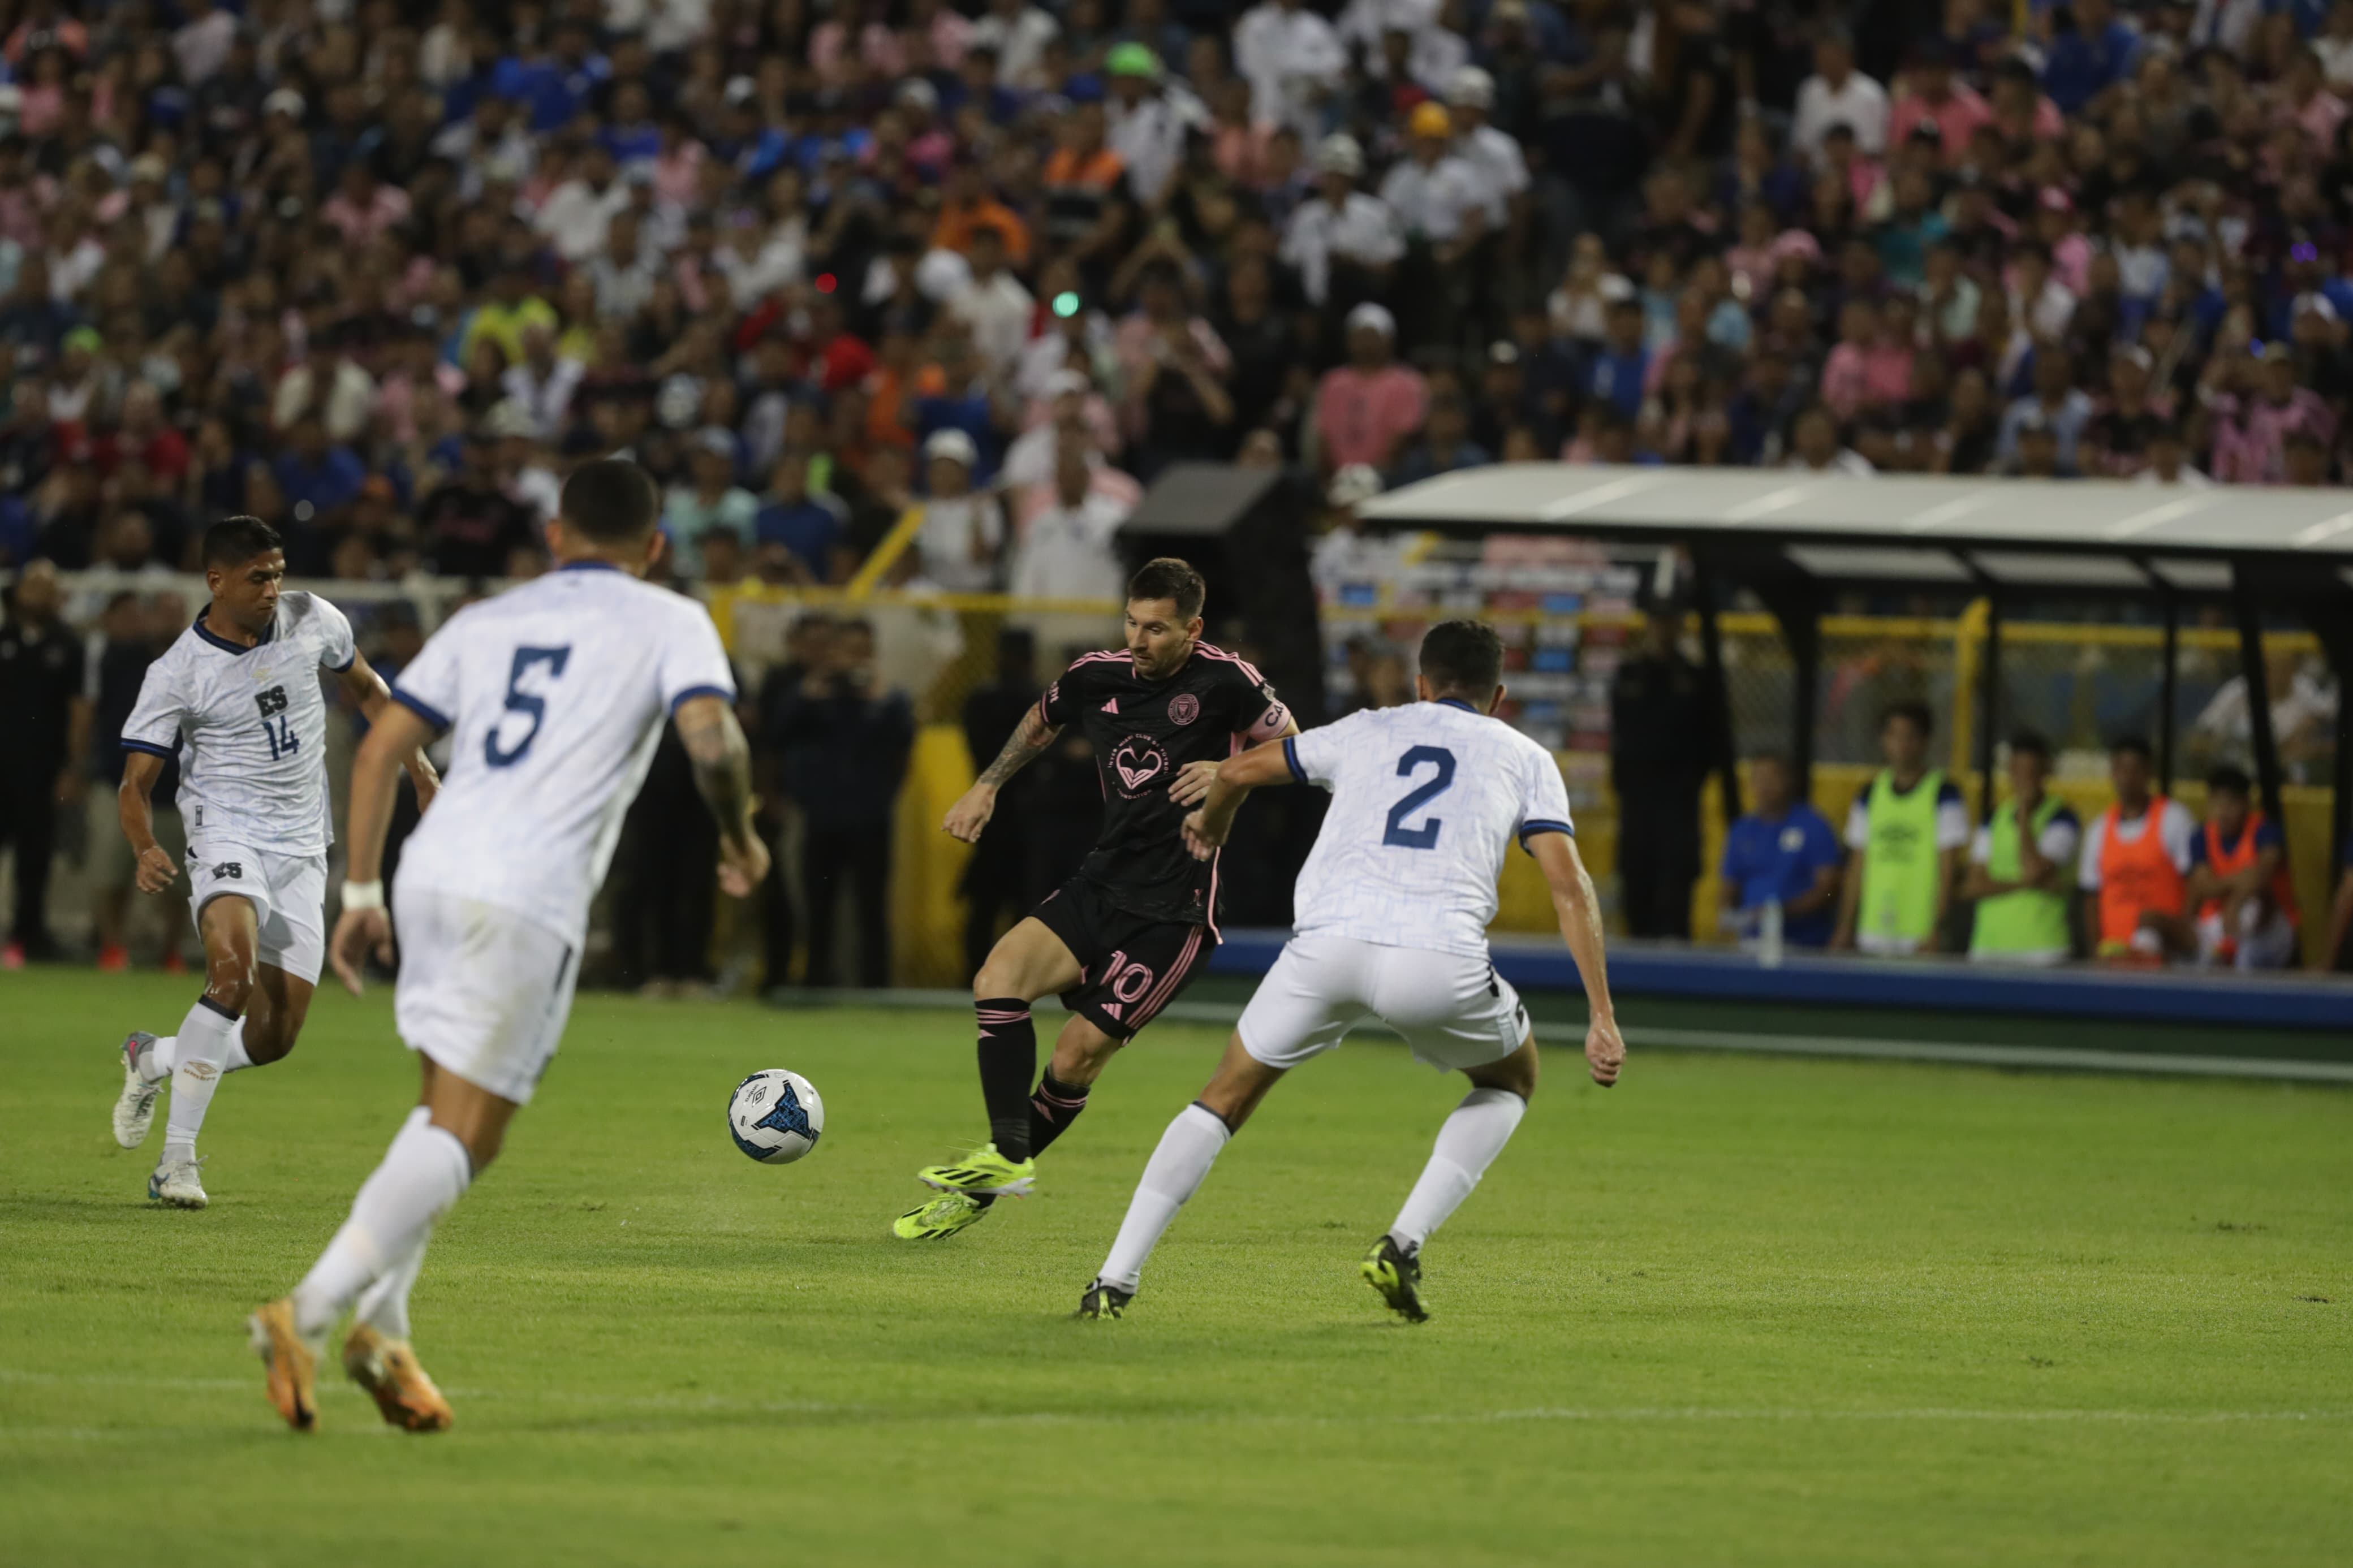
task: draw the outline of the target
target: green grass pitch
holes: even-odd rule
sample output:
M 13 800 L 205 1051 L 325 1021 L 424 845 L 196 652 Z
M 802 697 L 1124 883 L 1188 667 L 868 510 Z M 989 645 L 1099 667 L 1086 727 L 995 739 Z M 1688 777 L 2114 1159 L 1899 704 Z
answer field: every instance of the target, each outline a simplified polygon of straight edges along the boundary
M 1618 1090 L 1598 1091 L 1561 1056 L 1514 1144 L 1428 1257 L 1431 1324 L 1392 1322 L 1355 1275 L 1459 1091 L 1376 1036 L 1293 1076 L 1230 1148 L 1153 1264 L 1131 1318 L 1095 1325 L 1070 1320 L 1157 1132 L 1206 1078 L 1221 1030 L 1157 1026 L 1113 1068 L 1031 1198 L 937 1247 L 895 1243 L 887 1222 L 923 1195 L 911 1173 L 974 1131 L 970 1019 L 951 1012 L 787 1011 L 588 997 L 506 1153 L 440 1228 L 415 1302 L 418 1347 L 459 1414 L 447 1437 L 392 1434 L 347 1384 L 323 1382 L 322 1431 L 304 1439 L 275 1423 L 239 1328 L 244 1310 L 294 1280 L 330 1235 L 406 1106 L 415 1070 L 390 1037 L 388 998 L 322 993 L 297 1056 L 225 1085 L 206 1138 L 209 1212 L 153 1212 L 142 1196 L 153 1151 L 118 1152 L 107 1132 L 120 1034 L 176 1022 L 191 984 L 47 972 L 0 978 L 0 1564 L 2311 1564 L 2353 1559 L 2353 1096 L 2327 1089 L 1680 1055 L 1637 1056 Z M 824 1092 L 830 1123 L 813 1158 L 782 1170 L 744 1160 L 723 1132 L 723 1098 L 744 1071 L 775 1064 L 807 1072 Z

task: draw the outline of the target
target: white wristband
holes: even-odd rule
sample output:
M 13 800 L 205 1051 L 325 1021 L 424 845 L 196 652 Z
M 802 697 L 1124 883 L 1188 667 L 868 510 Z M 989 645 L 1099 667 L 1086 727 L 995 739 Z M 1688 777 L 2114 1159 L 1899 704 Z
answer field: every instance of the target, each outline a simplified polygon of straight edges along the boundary
M 372 910 L 385 909 L 384 883 L 379 879 L 362 883 L 346 880 L 343 885 L 342 906 L 345 910 Z

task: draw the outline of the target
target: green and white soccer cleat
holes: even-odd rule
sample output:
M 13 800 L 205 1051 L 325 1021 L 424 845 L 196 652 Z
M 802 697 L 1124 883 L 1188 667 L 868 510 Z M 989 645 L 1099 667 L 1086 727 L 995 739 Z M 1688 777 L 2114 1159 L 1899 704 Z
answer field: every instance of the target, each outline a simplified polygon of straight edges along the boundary
M 1074 1316 L 1083 1320 L 1120 1319 L 1136 1293 L 1097 1279 L 1085 1290 Z
M 133 1032 L 125 1038 L 121 1047 L 125 1079 L 112 1113 L 113 1131 L 119 1145 L 126 1150 L 139 1147 L 150 1131 L 157 1100 L 165 1086 L 166 1079 L 147 1079 L 142 1069 L 156 1043 L 158 1037 L 145 1032 Z
M 1427 1321 L 1430 1316 L 1419 1296 L 1420 1271 L 1418 1258 L 1400 1249 L 1390 1237 L 1385 1235 L 1368 1251 L 1359 1268 L 1366 1282 L 1381 1296 L 1387 1305 L 1410 1323 Z
M 898 1238 L 912 1240 L 943 1240 L 978 1222 L 988 1211 L 988 1206 L 962 1192 L 949 1192 L 897 1218 L 892 1230 Z
M 927 1168 L 918 1173 L 918 1181 L 941 1191 L 968 1194 L 1026 1195 L 1033 1187 L 1035 1177 L 1034 1160 L 1027 1159 L 1016 1163 L 1000 1154 L 992 1142 L 982 1145 L 953 1163 Z
M 207 1206 L 208 1198 L 199 1180 L 199 1167 L 204 1161 L 198 1158 L 159 1164 L 150 1177 L 147 1193 L 150 1200 L 174 1207 L 202 1209 Z

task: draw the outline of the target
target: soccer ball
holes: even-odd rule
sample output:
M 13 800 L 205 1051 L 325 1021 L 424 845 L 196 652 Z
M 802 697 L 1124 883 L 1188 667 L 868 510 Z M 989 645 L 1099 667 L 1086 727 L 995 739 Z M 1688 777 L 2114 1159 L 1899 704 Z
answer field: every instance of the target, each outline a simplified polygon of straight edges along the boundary
M 754 1160 L 771 1164 L 789 1163 L 803 1157 L 815 1147 L 823 1128 L 824 1108 L 818 1091 L 804 1077 L 786 1069 L 773 1068 L 754 1072 L 735 1087 L 728 1106 L 729 1132 L 736 1147 Z

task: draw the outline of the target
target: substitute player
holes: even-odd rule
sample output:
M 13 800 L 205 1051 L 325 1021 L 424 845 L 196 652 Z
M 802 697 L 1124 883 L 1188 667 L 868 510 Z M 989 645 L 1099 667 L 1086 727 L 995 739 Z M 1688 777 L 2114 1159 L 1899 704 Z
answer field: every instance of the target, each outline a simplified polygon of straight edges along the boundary
M 283 1060 L 298 1038 L 321 967 L 327 848 L 332 839 L 322 668 L 336 672 L 344 696 L 373 723 L 390 702 L 386 686 L 357 652 L 350 623 L 333 605 L 307 592 L 280 592 L 286 566 L 280 535 L 256 517 L 230 517 L 206 531 L 202 553 L 212 601 L 191 626 L 148 669 L 121 741 L 128 755 L 118 800 L 121 826 L 137 858 L 135 882 L 147 894 L 165 891 L 180 870 L 154 837 L 152 794 L 164 764 L 185 743 L 179 797 L 185 822 L 192 912 L 206 954 L 206 986 L 174 1037 L 133 1031 L 121 1045 L 125 1078 L 112 1114 L 117 1143 L 131 1150 L 144 1142 L 165 1081 L 173 1088 L 164 1152 L 148 1183 L 149 1198 L 174 1207 L 206 1207 L 195 1142 L 221 1074 Z M 423 805 L 438 784 L 431 764 L 414 748 L 404 758 Z
M 591 900 L 607 869 L 626 811 L 646 775 L 666 716 L 674 717 L 704 800 L 721 824 L 721 886 L 743 898 L 765 876 L 768 855 L 753 828 L 749 749 L 733 714 L 733 681 L 718 636 L 702 605 L 639 580 L 662 548 L 654 481 L 633 463 L 600 458 L 568 478 L 545 538 L 559 570 L 461 611 L 399 672 L 393 707 L 371 731 L 353 762 L 348 877 L 331 952 L 337 973 L 356 994 L 367 951 L 389 956 L 393 929 L 378 879 L 398 759 L 440 731 L 452 733 L 452 773 L 441 800 L 407 841 L 399 863 L 396 906 L 403 957 L 396 994 L 396 1026 L 422 1066 L 422 1094 L 327 1249 L 291 1295 L 263 1305 L 248 1321 L 274 1406 L 298 1430 L 315 1424 L 314 1369 L 327 1332 L 356 1304 L 359 1320 L 343 1347 L 344 1371 L 374 1397 L 387 1422 L 416 1432 L 446 1429 L 452 1414 L 408 1347 L 407 1302 L 433 1225 L 498 1153 L 509 1122 L 551 1062 L 568 1016 Z
M 898 1218 L 893 1234 L 907 1239 L 943 1239 L 979 1220 L 997 1195 L 1028 1193 L 1035 1179 L 1034 1159 L 1083 1111 L 1090 1088 L 1111 1057 L 1181 992 L 1217 945 L 1217 859 L 1196 860 L 1181 837 L 1191 777 L 1195 800 L 1235 746 L 1296 734 L 1296 725 L 1269 683 L 1246 661 L 1201 641 L 1205 583 L 1187 563 L 1164 557 L 1147 563 L 1130 582 L 1125 614 L 1126 647 L 1080 657 L 1027 714 L 997 759 L 946 815 L 944 830 L 968 843 L 979 838 L 1004 781 L 1054 742 L 1065 724 L 1079 723 L 1093 749 L 1105 804 L 1101 837 L 1079 871 L 997 942 L 975 978 L 979 1069 L 991 1140 L 959 1160 L 918 1174 L 944 1195 Z M 1072 1014 L 1033 1093 L 1037 1050 L 1029 1004 L 1056 993 Z
M 1404 1036 L 1419 1060 L 1463 1073 L 1474 1086 L 1440 1129 L 1434 1152 L 1392 1227 L 1371 1247 L 1360 1270 L 1389 1306 L 1411 1322 L 1427 1319 L 1419 1292 L 1421 1246 L 1471 1193 L 1519 1123 L 1538 1079 L 1535 1043 L 1519 998 L 1491 965 L 1485 932 L 1497 910 L 1496 880 L 1507 846 L 1515 836 L 1540 866 L 1591 1009 L 1585 1053 L 1595 1082 L 1614 1084 L 1625 1055 L 1607 987 L 1599 905 L 1575 847 L 1566 794 L 1555 760 L 1535 742 L 1490 716 L 1502 696 L 1500 639 L 1482 624 L 1452 620 L 1431 627 L 1421 645 L 1417 704 L 1369 711 L 1226 762 L 1186 835 L 1206 855 L 1226 838 L 1239 798 L 1250 788 L 1296 781 L 1328 787 L 1334 798 L 1297 885 L 1295 933 L 1257 990 L 1203 1095 L 1175 1119 L 1150 1159 L 1108 1258 L 1082 1298 L 1081 1317 L 1118 1317 L 1134 1296 L 1145 1258 L 1228 1141 L 1286 1070 L 1338 1044 L 1354 1024 L 1376 1016 Z

